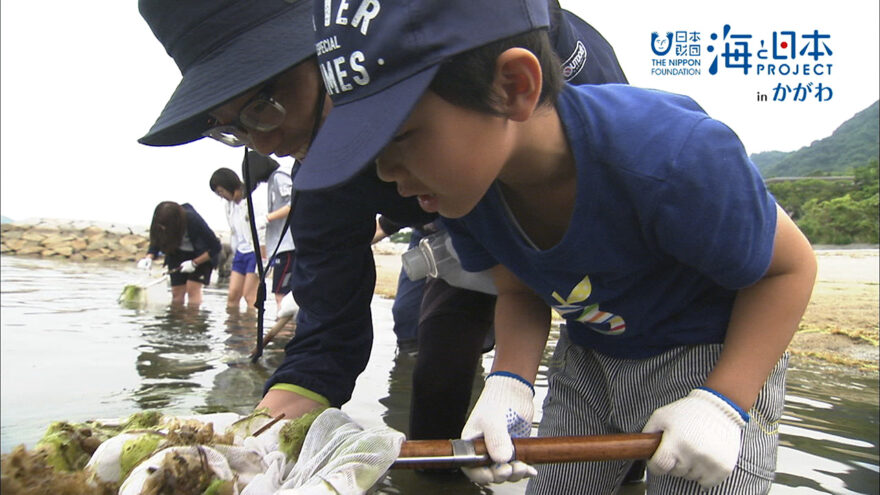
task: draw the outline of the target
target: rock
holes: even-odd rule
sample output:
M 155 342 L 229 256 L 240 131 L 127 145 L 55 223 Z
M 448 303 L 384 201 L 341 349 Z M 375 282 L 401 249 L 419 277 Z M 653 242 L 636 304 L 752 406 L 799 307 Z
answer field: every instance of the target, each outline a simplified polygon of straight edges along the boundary
M 103 236 L 105 232 L 104 229 L 94 226 L 89 226 L 82 230 L 82 232 L 85 236 L 90 237 L 95 235 L 99 235 Z
M 29 243 L 25 240 L 20 238 L 17 239 L 4 240 L 4 245 L 8 246 L 12 251 L 18 251 L 27 245 Z
M 76 239 L 76 237 L 71 235 L 50 235 L 41 241 L 40 244 L 44 246 L 48 247 L 61 244 L 68 243 Z
M 88 241 L 88 245 L 87 249 L 91 251 L 92 250 L 98 250 L 106 248 L 111 245 L 109 240 L 102 236 L 102 237 L 91 239 Z
M 84 258 L 89 261 L 102 261 L 107 259 L 107 255 L 97 250 L 88 250 L 81 253 Z
M 27 245 L 19 249 L 16 254 L 23 255 L 29 255 L 39 253 L 45 250 L 41 246 L 35 245 Z
M 123 261 L 136 261 L 137 257 L 135 256 L 135 252 L 130 252 L 126 249 L 118 249 L 110 252 L 108 258 Z
M 36 231 L 25 232 L 22 236 L 22 239 L 29 241 L 40 242 L 44 240 L 47 236 L 43 234 Z
M 118 241 L 120 245 L 125 246 L 138 246 L 147 242 L 143 237 L 137 235 L 129 234 L 130 235 L 125 235 L 121 237 Z
M 40 256 L 48 258 L 66 258 L 72 261 L 102 262 L 107 261 L 129 262 L 138 260 L 147 250 L 149 243 L 149 230 L 142 226 L 131 227 L 116 224 L 52 219 L 30 219 L 26 221 L 2 224 L 2 237 L 0 243 L 4 255 Z

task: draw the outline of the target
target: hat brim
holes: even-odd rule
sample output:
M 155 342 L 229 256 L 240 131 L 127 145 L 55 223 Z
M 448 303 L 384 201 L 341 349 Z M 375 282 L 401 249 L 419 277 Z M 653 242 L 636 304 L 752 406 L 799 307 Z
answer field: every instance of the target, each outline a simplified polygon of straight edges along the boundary
M 214 108 L 294 66 L 315 54 L 311 1 L 300 1 L 296 6 L 243 32 L 227 44 L 216 49 L 202 60 L 189 67 L 163 110 L 149 132 L 138 140 L 142 144 L 157 146 L 169 146 L 183 144 L 199 139 L 207 128 L 208 112 Z
M 407 117 L 430 84 L 440 65 L 434 65 L 372 95 L 333 108 L 317 134 L 294 181 L 295 188 L 302 190 L 317 190 L 331 188 L 345 183 L 366 167 L 386 145 Z

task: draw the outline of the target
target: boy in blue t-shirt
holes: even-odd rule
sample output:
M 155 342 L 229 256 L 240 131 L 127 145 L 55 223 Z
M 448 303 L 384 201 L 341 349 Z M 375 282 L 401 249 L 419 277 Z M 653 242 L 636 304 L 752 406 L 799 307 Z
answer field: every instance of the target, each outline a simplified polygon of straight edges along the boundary
M 497 349 L 492 371 L 462 433 L 463 439 L 484 436 L 495 466 L 466 470 L 474 481 L 514 481 L 537 473 L 532 467 L 514 460 L 511 436 L 528 436 L 533 418 L 533 385 L 549 332 L 552 307 L 567 323 L 554 352 L 539 436 L 663 431 L 663 441 L 649 462 L 648 493 L 696 493 L 715 486 L 717 494 L 767 493 L 773 477 L 787 361 L 785 351 L 809 300 L 817 268 L 810 244 L 770 195 L 736 135 L 687 97 L 619 85 L 564 87 L 546 37 L 545 1 L 454 0 L 413 4 L 383 1 L 380 10 L 359 9 L 350 16 L 316 18 L 319 46 L 331 47 L 318 58 L 334 107 L 314 142 L 296 183 L 301 188 L 325 188 L 346 181 L 375 157 L 381 179 L 396 182 L 400 195 L 417 197 L 422 208 L 445 216 L 462 264 L 471 271 L 491 269 L 498 292 L 495 320 Z M 541 465 L 528 493 L 611 493 L 621 483 L 629 462 Z

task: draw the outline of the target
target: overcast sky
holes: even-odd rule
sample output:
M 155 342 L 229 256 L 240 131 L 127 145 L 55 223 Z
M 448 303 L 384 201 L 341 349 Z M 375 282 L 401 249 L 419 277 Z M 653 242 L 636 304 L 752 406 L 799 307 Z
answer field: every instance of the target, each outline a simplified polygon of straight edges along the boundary
M 215 229 L 227 229 L 221 202 L 207 187 L 211 172 L 222 165 L 239 170 L 242 152 L 206 139 L 180 147 L 156 148 L 140 145 L 135 140 L 147 131 L 179 81 L 179 72 L 139 15 L 134 1 L 98 0 L 85 2 L 8 0 L 0 4 L 0 91 L 2 119 L 0 123 L 0 213 L 15 220 L 36 217 L 87 220 L 133 225 L 148 225 L 154 205 L 163 199 L 192 203 Z M 878 99 L 878 0 L 845 0 L 834 5 L 818 0 L 782 1 L 746 0 L 725 4 L 675 0 L 664 2 L 561 1 L 563 5 L 594 25 L 612 43 L 631 84 L 692 95 L 711 116 L 725 122 L 739 134 L 749 153 L 773 150 L 792 151 L 829 135 L 837 126 Z M 724 48 L 723 25 L 729 24 L 728 43 L 750 34 L 751 51 L 757 51 L 761 40 L 771 44 L 773 32 L 794 31 L 799 52 L 803 34 L 831 35 L 824 41 L 832 53 L 815 61 L 807 55 L 766 63 L 831 64 L 830 74 L 791 76 L 744 74 L 742 69 L 720 67 L 716 76 L 708 73 L 712 57 Z M 681 58 L 655 56 L 650 45 L 652 31 L 663 37 L 669 32 L 699 33 L 701 56 L 700 76 L 652 76 L 653 58 Z M 812 95 L 802 102 L 773 101 L 775 86 L 796 88 L 797 84 L 830 87 L 834 94 L 829 101 L 819 102 Z M 768 101 L 758 102 L 758 93 L 768 95 Z

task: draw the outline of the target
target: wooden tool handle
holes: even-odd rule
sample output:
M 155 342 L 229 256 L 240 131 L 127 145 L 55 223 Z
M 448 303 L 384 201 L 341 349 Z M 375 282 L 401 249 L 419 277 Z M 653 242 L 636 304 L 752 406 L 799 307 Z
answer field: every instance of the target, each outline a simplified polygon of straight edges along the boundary
M 616 460 L 646 459 L 652 456 L 660 441 L 661 433 L 637 433 L 633 434 L 615 434 L 591 436 L 547 437 L 514 438 L 515 459 L 531 464 Z M 419 440 L 405 441 L 402 446 L 398 462 L 393 463 L 392 468 L 425 469 L 445 469 L 469 465 L 473 466 L 490 464 L 485 445 L 482 439 L 473 440 L 475 453 L 486 458 L 481 461 L 470 461 L 460 462 L 449 458 L 453 456 L 451 440 Z M 438 457 L 442 461 L 408 462 L 405 458 L 429 458 Z

